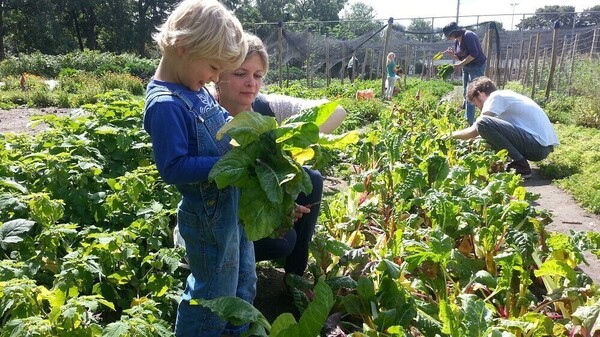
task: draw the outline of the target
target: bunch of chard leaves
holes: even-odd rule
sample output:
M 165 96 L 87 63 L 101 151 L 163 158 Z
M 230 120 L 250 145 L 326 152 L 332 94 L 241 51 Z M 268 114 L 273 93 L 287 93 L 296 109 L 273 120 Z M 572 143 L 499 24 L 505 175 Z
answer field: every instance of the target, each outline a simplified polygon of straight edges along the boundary
M 454 68 L 452 64 L 445 64 L 438 66 L 438 70 L 437 74 L 440 79 L 446 80 L 451 76 L 454 71 Z
M 235 186 L 240 188 L 239 216 L 250 240 L 257 240 L 268 236 L 277 237 L 293 228 L 295 201 L 300 193 L 309 194 L 312 190 L 312 184 L 302 165 L 317 159 L 320 151 L 318 126 L 329 118 L 337 106 L 337 102 L 331 102 L 303 112 L 287 120 L 280 127 L 275 118 L 252 112 L 242 112 L 225 125 L 217 134 L 220 139 L 225 133 L 232 138 L 236 145 L 216 163 L 209 175 L 209 179 L 215 181 L 218 187 Z M 331 140 L 323 140 L 324 144 L 331 145 Z

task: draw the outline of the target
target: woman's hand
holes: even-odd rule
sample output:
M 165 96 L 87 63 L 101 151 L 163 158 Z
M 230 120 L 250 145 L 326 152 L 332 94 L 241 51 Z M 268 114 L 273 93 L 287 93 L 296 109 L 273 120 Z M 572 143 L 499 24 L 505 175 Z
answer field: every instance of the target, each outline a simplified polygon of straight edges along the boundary
M 303 206 L 298 204 L 296 204 L 294 216 L 294 222 L 298 221 L 304 214 L 310 213 L 310 205 Z
M 448 56 L 452 57 L 454 56 L 454 52 L 452 47 L 448 47 L 444 52 L 443 50 L 443 53 L 448 55 Z

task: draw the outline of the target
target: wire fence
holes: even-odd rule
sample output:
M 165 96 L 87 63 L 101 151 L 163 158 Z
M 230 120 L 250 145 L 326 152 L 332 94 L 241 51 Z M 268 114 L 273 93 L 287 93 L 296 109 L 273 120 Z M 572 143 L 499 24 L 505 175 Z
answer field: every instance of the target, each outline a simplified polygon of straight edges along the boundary
M 278 70 L 276 78 L 281 86 L 290 76 L 290 66 L 300 67 L 309 87 L 315 78 L 325 78 L 328 85 L 333 78 L 352 81 L 356 78 L 370 79 L 385 78 L 385 57 L 390 50 L 396 54 L 397 62 L 403 69 L 405 76 L 419 76 L 425 79 L 435 78 L 439 64 L 452 63 L 449 59 L 434 61 L 433 56 L 453 44 L 442 37 L 440 28 L 427 32 L 411 32 L 398 22 L 408 22 L 412 19 L 391 19 L 353 39 L 343 40 L 332 38 L 322 33 L 321 22 L 276 23 L 272 34 L 265 40 L 271 59 L 271 68 Z M 551 90 L 566 91 L 572 79 L 573 72 L 578 62 L 598 59 L 600 55 L 600 28 L 593 26 L 578 28 L 573 24 L 567 27 L 556 23 L 554 27 L 530 30 L 506 30 L 497 28 L 496 20 L 479 21 L 511 14 L 492 16 L 461 17 L 461 22 L 473 22 L 461 25 L 477 33 L 488 59 L 486 74 L 501 86 L 510 81 L 519 81 L 532 88 L 532 93 L 545 87 L 547 97 Z M 445 23 L 454 20 L 450 17 L 431 18 L 431 27 L 435 21 Z

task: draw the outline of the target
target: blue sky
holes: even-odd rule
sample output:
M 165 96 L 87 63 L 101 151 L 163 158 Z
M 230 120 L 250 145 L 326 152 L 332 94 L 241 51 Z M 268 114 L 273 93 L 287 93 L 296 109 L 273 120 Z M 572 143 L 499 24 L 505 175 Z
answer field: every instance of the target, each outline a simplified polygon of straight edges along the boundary
M 501 21 L 506 29 L 510 29 L 511 24 L 516 25 L 522 18 L 524 14 L 534 13 L 536 9 L 549 5 L 565 5 L 565 0 L 560 1 L 550 0 L 496 0 L 490 1 L 484 0 L 426 0 L 421 3 L 415 4 L 415 2 L 403 0 L 360 0 L 375 9 L 377 19 L 385 19 L 392 17 L 399 19 L 419 17 L 424 18 L 441 17 L 434 19 L 434 26 L 440 28 L 450 21 L 455 21 L 458 1 L 460 1 L 459 14 L 473 16 L 459 19 L 459 25 L 466 25 L 476 23 L 479 15 L 479 22 L 495 20 Z M 575 7 L 575 11 L 581 11 L 600 4 L 600 0 L 574 0 L 566 2 Z M 498 14 L 507 14 L 503 16 L 486 16 Z M 410 22 L 395 21 L 405 25 Z M 359 0 L 350 0 L 351 4 Z M 513 8 L 515 14 L 513 19 Z M 510 4 L 518 4 L 513 6 Z

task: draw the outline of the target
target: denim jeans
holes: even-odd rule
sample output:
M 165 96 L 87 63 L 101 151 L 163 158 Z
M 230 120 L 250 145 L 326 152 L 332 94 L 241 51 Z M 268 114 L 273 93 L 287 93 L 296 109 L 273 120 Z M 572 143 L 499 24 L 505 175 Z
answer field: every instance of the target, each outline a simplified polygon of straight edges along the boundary
M 516 161 L 524 158 L 533 161 L 539 161 L 545 159 L 553 150 L 553 146 L 543 146 L 529 133 L 499 118 L 490 116 L 482 116 L 479 120 L 476 126 L 479 134 L 482 138 L 486 140 L 495 151 L 506 149 L 510 158 Z
M 476 78 L 484 75 L 486 67 L 485 62 L 483 65 L 471 66 L 467 65 L 463 67 L 463 76 L 462 80 L 463 84 L 463 94 L 466 110 L 465 115 L 470 126 L 475 122 L 475 105 L 467 101 L 466 96 L 468 85 L 470 83 Z
M 197 303 L 197 299 L 213 299 L 225 296 L 236 296 L 250 303 L 254 301 L 257 281 L 253 245 L 247 238 L 243 227 L 239 224 L 238 213 L 239 189 L 232 187 L 218 188 L 214 182 L 203 181 L 195 183 L 176 185 L 183 197 L 178 208 L 178 227 L 185 244 L 187 258 L 191 272 L 186 281 L 186 286 L 177 310 L 175 333 L 176 337 L 219 337 L 223 334 L 240 336 L 249 326 L 232 326 L 204 307 Z M 216 140 L 216 133 L 225 124 L 224 115 L 219 106 L 205 110 L 200 114 L 194 110 L 190 111 L 200 116 L 195 119 L 198 144 L 198 154 L 206 156 L 221 156 L 229 150 L 229 136 Z
M 264 238 L 254 242 L 255 256 L 257 261 L 286 259 L 284 268 L 286 273 L 291 273 L 302 276 L 306 269 L 308 261 L 309 245 L 312 239 L 319 214 L 320 208 L 320 203 L 311 206 L 311 212 L 303 215 L 294 225 L 293 229 L 284 234 L 281 238 Z M 304 168 L 311 180 L 313 188 L 311 192 L 306 196 L 303 192 L 296 198 L 296 203 L 300 205 L 305 205 L 315 203 L 321 201 L 323 190 L 323 179 L 320 171 Z

